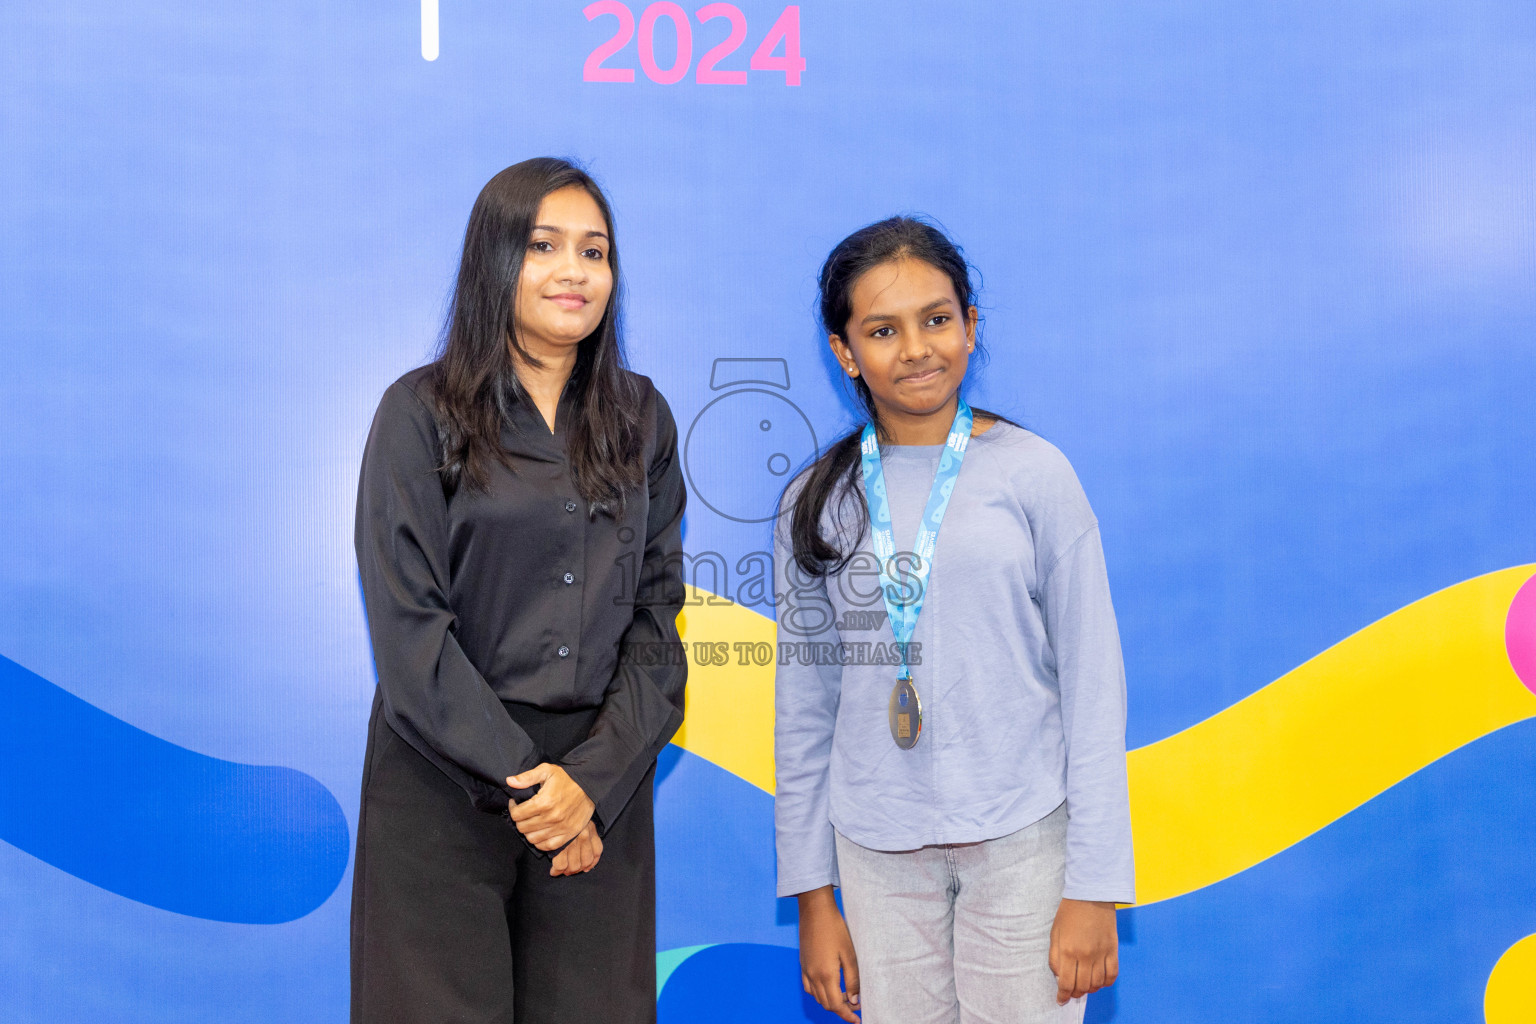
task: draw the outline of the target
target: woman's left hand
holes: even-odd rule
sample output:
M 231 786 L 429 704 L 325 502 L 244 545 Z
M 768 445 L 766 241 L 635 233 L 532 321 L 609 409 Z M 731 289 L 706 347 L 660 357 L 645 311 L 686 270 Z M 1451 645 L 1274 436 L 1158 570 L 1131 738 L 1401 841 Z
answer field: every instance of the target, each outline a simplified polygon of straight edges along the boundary
M 561 766 L 545 762 L 506 780 L 510 788 L 530 788 L 537 785 L 540 789 L 533 797 L 510 806 L 510 815 L 519 830 L 528 841 L 542 851 L 558 849 L 582 831 L 594 812 L 594 803 Z
M 1114 903 L 1085 901 L 1063 898 L 1051 930 L 1048 963 L 1058 981 L 1057 1001 L 1059 1005 L 1114 983 L 1118 975 L 1118 941 Z
M 601 856 L 603 844 L 594 825 L 589 821 L 576 838 L 553 858 L 550 875 L 555 876 L 572 875 L 589 871 L 597 864 Z

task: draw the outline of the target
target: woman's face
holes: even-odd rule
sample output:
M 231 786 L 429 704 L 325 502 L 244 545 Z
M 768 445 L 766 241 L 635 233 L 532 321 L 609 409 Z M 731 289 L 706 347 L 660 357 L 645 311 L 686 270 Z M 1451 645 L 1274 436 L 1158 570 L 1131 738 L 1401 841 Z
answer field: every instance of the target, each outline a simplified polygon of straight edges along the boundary
M 609 262 L 610 228 L 594 198 L 582 187 L 572 186 L 552 192 L 543 199 L 531 234 L 517 288 L 515 314 L 519 342 L 535 357 L 564 357 L 577 344 L 592 334 L 603 318 L 613 286 L 613 273 Z
M 865 378 L 883 422 L 925 417 L 945 410 L 963 380 L 974 343 L 977 314 L 975 307 L 962 308 L 949 277 L 932 265 L 917 259 L 903 258 L 875 266 L 855 280 L 851 293 L 851 313 L 843 335 L 833 335 L 828 339 L 845 372 Z

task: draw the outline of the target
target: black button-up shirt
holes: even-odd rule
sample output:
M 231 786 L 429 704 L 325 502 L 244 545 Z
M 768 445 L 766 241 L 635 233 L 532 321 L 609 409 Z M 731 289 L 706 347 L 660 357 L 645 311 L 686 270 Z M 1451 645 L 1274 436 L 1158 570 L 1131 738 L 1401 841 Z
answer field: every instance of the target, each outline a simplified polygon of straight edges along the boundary
M 501 436 L 511 467 L 493 463 L 485 492 L 464 485 L 446 496 L 437 471 L 443 455 L 424 367 L 406 374 L 385 392 L 372 424 L 361 469 L 355 541 L 384 714 L 394 730 L 465 789 L 481 810 L 504 811 L 511 796 L 504 779 L 548 759 L 503 707 L 503 701 L 551 711 L 601 708 L 588 738 L 559 761 L 595 804 L 599 830 L 613 823 L 656 756 L 681 724 L 686 671 L 675 620 L 683 604 L 681 532 L 685 495 L 674 417 L 648 378 L 639 377 L 648 487 L 630 495 L 621 514 L 592 514 L 574 486 L 566 453 L 566 424 L 574 410 L 570 394 L 561 397 L 553 433 L 530 398 L 516 403 Z

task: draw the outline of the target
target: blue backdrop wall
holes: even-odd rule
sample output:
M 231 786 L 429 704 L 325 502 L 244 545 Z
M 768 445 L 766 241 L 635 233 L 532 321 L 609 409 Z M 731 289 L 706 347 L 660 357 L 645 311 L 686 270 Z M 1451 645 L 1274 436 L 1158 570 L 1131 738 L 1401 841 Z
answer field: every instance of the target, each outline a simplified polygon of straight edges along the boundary
M 1131 747 L 1146 747 L 1223 712 L 1371 623 L 1472 578 L 1536 560 L 1536 6 L 1516 1 L 950 3 L 744 0 L 704 8 L 550 0 L 228 5 L 72 0 L 0 10 L 0 339 L 0 687 L 0 1003 L 8 1019 L 44 1022 L 345 1020 L 350 849 L 373 675 L 350 544 L 357 464 L 377 397 L 433 348 L 470 203 L 491 173 L 545 152 L 583 159 L 612 194 L 628 278 L 630 360 L 666 393 L 688 438 L 687 551 L 736 567 L 769 544 L 765 517 L 788 464 L 854 423 L 813 321 L 814 275 L 829 247 L 851 229 L 897 211 L 933 214 L 980 268 L 990 365 L 972 380 L 973 397 L 1043 433 L 1072 458 L 1101 520 L 1128 664 Z M 1383 678 L 1359 732 L 1394 744 L 1394 692 L 1477 702 L 1493 686 L 1512 707 L 1239 869 L 1122 914 L 1123 981 L 1089 1005 L 1092 1021 L 1465 1021 L 1498 1018 L 1536 986 L 1536 884 L 1536 698 L 1535 589 L 1486 610 L 1509 655 L 1495 672 Z M 801 1018 L 792 903 L 772 899 L 771 798 L 751 771 L 709 754 L 709 718 L 666 754 L 657 791 L 663 1022 Z M 1436 651 L 1470 635 L 1455 616 L 1431 621 Z M 758 619 L 772 611 L 726 582 L 706 581 Z M 759 740 L 771 723 L 743 709 Z

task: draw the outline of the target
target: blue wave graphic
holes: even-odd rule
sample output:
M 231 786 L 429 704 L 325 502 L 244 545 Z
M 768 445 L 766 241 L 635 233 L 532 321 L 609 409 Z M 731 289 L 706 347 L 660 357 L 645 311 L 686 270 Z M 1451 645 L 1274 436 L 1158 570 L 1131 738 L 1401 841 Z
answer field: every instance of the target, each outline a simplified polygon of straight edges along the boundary
M 275 924 L 303 917 L 324 902 L 337 887 L 348 863 L 351 833 L 336 797 L 314 778 L 290 768 L 246 765 L 205 756 L 161 739 L 121 721 L 6 658 L 0 657 L 0 687 L 7 713 L 4 743 L 0 745 L 0 839 L 82 880 L 135 901 L 193 917 L 234 923 Z
M 709 947 L 686 959 L 673 973 L 658 999 L 658 1018 L 661 1023 L 728 1020 L 736 1024 L 823 1024 L 841 1019 L 823 1009 L 801 988 L 798 950 L 774 945 L 739 943 Z
M 1166 902 L 1121 912 L 1121 981 L 1088 1011 L 1088 1024 L 1202 1024 L 1214 1020 L 1324 1024 L 1436 1024 L 1481 1022 L 1483 993 L 1489 972 L 1507 947 L 1536 930 L 1536 872 L 1531 869 L 1536 820 L 1536 720 L 1502 729 L 1431 765 L 1294 847 L 1214 886 Z
M 752 943 L 795 947 L 799 939 L 795 900 L 775 900 L 775 865 L 772 797 L 712 763 L 674 746 L 666 747 L 658 760 L 656 801 L 657 897 L 658 950 L 719 943 Z

